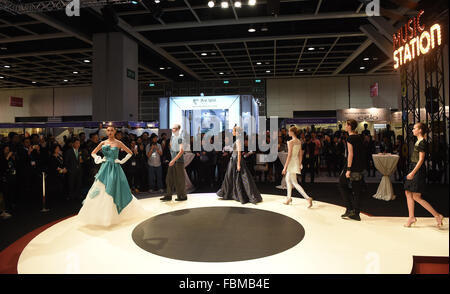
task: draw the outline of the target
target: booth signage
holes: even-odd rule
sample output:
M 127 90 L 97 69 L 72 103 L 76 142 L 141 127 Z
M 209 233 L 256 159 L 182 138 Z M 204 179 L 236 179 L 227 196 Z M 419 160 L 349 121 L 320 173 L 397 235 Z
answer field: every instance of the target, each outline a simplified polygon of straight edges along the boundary
M 403 26 L 400 29 L 397 33 L 393 34 L 393 58 L 395 62 L 394 69 L 396 69 L 410 62 L 421 55 L 425 55 L 431 50 L 441 45 L 441 27 L 438 23 L 431 26 L 429 31 L 425 30 L 425 25 L 421 25 L 420 21 L 421 17 L 424 13 L 422 9 L 417 16 L 411 19 Z
M 128 69 L 127 70 L 127 77 L 131 79 L 135 80 L 135 71 Z
M 349 119 L 353 119 L 359 122 L 364 121 L 370 122 L 385 121 L 390 121 L 391 114 L 389 109 L 378 108 L 358 109 L 353 108 L 347 109 L 337 110 L 336 115 L 337 113 L 337 121 L 345 121 Z
M 10 106 L 17 107 L 23 107 L 23 98 L 10 96 Z

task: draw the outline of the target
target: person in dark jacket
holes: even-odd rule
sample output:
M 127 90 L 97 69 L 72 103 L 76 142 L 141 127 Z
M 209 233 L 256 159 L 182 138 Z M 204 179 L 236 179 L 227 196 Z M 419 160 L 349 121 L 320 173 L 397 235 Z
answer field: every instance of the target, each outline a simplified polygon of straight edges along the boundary
M 48 175 L 46 185 L 48 191 L 47 198 L 48 199 L 47 204 L 59 202 L 64 199 L 64 188 L 65 178 L 67 174 L 68 170 L 64 167 L 64 159 L 62 155 L 62 150 L 59 145 L 55 145 L 52 149 L 52 154 L 49 161 L 48 170 Z
M 64 154 L 64 165 L 68 171 L 67 176 L 68 174 L 68 179 L 69 195 L 67 200 L 78 200 L 82 198 L 81 191 L 82 182 L 81 155 L 79 150 L 80 146 L 80 142 L 79 139 L 75 138 L 72 143 L 72 148 L 68 149 Z

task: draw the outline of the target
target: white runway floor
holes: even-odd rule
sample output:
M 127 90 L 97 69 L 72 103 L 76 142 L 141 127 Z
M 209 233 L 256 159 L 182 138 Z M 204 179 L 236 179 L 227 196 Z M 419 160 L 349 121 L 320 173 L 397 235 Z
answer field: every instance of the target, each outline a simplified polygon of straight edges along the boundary
M 264 201 L 257 205 L 249 204 L 243 205 L 235 201 L 220 201 L 214 193 L 188 195 L 188 201 L 180 202 L 162 202 L 157 198 L 139 200 L 149 212 L 148 217 L 107 229 L 88 227 L 80 227 L 75 217 L 64 220 L 47 229 L 32 240 L 24 249 L 19 259 L 18 274 L 32 273 L 36 274 L 47 273 L 61 274 L 66 273 L 99 274 L 109 273 L 120 274 L 142 273 L 175 274 L 217 273 L 254 274 L 354 274 L 367 273 L 410 274 L 413 266 L 413 256 L 449 256 L 449 241 L 448 218 L 444 220 L 445 224 L 443 229 L 438 229 L 434 218 L 419 218 L 415 227 L 403 228 L 406 218 L 388 217 L 371 217 L 361 214 L 361 222 L 340 219 L 345 209 L 331 204 L 315 201 L 312 209 L 306 209 L 307 203 L 304 199 L 294 198 L 292 206 L 283 205 L 284 197 L 272 195 L 262 194 Z M 306 232 L 303 240 L 292 248 L 276 255 L 247 261 L 217 263 L 191 262 L 171 259 L 152 254 L 138 247 L 133 241 L 131 235 L 134 228 L 145 219 L 164 213 L 187 208 L 208 207 L 212 206 L 236 206 L 268 210 L 289 216 L 302 224 Z

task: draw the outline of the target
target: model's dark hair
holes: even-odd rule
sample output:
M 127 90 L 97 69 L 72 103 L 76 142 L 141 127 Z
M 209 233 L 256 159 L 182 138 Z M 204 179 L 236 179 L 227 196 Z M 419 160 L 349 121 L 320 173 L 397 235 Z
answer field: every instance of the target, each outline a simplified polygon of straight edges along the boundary
M 355 131 L 357 127 L 358 123 L 355 121 L 357 120 L 351 119 L 347 120 L 346 123 L 350 126 L 352 131 Z
M 419 130 L 420 130 L 422 136 L 425 136 L 428 132 L 428 127 L 426 126 L 427 125 L 421 122 L 419 122 L 415 125 L 417 125 Z

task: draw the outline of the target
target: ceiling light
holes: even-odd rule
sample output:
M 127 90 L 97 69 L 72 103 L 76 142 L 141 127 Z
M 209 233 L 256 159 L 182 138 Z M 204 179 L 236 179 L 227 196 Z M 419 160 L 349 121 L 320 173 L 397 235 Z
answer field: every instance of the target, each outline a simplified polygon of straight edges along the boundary
M 167 67 L 168 70 L 169 68 L 169 70 L 173 68 L 169 67 Z
M 211 0 L 208 2 L 208 6 L 211 8 L 213 8 L 215 6 L 215 2 Z
M 319 50 L 324 50 L 325 48 L 324 47 L 320 47 Z
M 216 53 L 215 52 L 211 52 L 211 55 L 216 55 Z
M 10 65 L 5 65 L 4 68 L 10 68 Z
M 249 0 L 248 3 L 248 5 L 252 6 L 256 5 L 256 0 Z
M 303 69 L 299 69 L 300 72 L 303 72 L 305 70 Z
M 256 29 L 254 27 L 250 27 L 248 30 L 248 32 L 252 32 L 250 33 L 256 32 Z
M 229 3 L 226 1 L 222 0 L 221 5 L 222 9 L 223 7 L 224 9 L 229 7 Z
M 266 65 L 270 64 L 270 62 L 265 62 Z
M 270 70 L 266 70 L 266 73 L 270 73 L 271 71 Z
M 149 87 L 154 87 L 155 85 L 155 83 L 149 83 Z
M 218 74 L 222 75 L 225 73 L 221 72 Z
M 137 5 L 138 3 L 138 1 L 131 1 L 132 4 Z
M 367 61 L 370 59 L 367 57 L 362 60 Z
M 90 63 L 90 60 L 86 59 L 83 61 L 86 63 Z
M 378 60 L 378 58 L 376 57 L 374 57 L 373 60 Z
M 359 68 L 362 70 L 364 70 L 366 68 L 362 66 L 362 67 Z
M 205 53 L 201 53 L 202 56 L 207 56 L 207 53 L 203 52 Z
M 261 62 L 257 62 L 257 65 L 261 65 L 262 63 Z
M 1 50 L 7 50 L 7 47 L 0 47 Z
M 4 79 L 4 77 L 2 76 L 0 76 L 0 79 Z
M 183 74 L 179 74 L 180 77 L 183 77 L 185 75 Z
M 308 50 L 310 51 L 314 51 L 316 49 L 313 47 L 309 47 Z
M 160 70 L 164 70 L 165 68 L 164 67 L 160 67 Z
M 67 82 L 69 81 L 66 79 L 62 81 Z
M 268 29 L 266 26 L 263 26 L 261 29 L 261 31 L 265 32 L 269 30 Z
M 36 82 L 34 81 L 32 81 L 32 84 L 36 84 Z
M 78 74 L 78 71 L 73 71 L 73 74 Z
M 158 4 L 159 2 L 160 4 L 160 0 L 154 0 L 154 2 Z
M 242 3 L 240 1 L 236 1 L 235 0 L 234 5 L 236 8 L 241 8 L 242 7 Z

